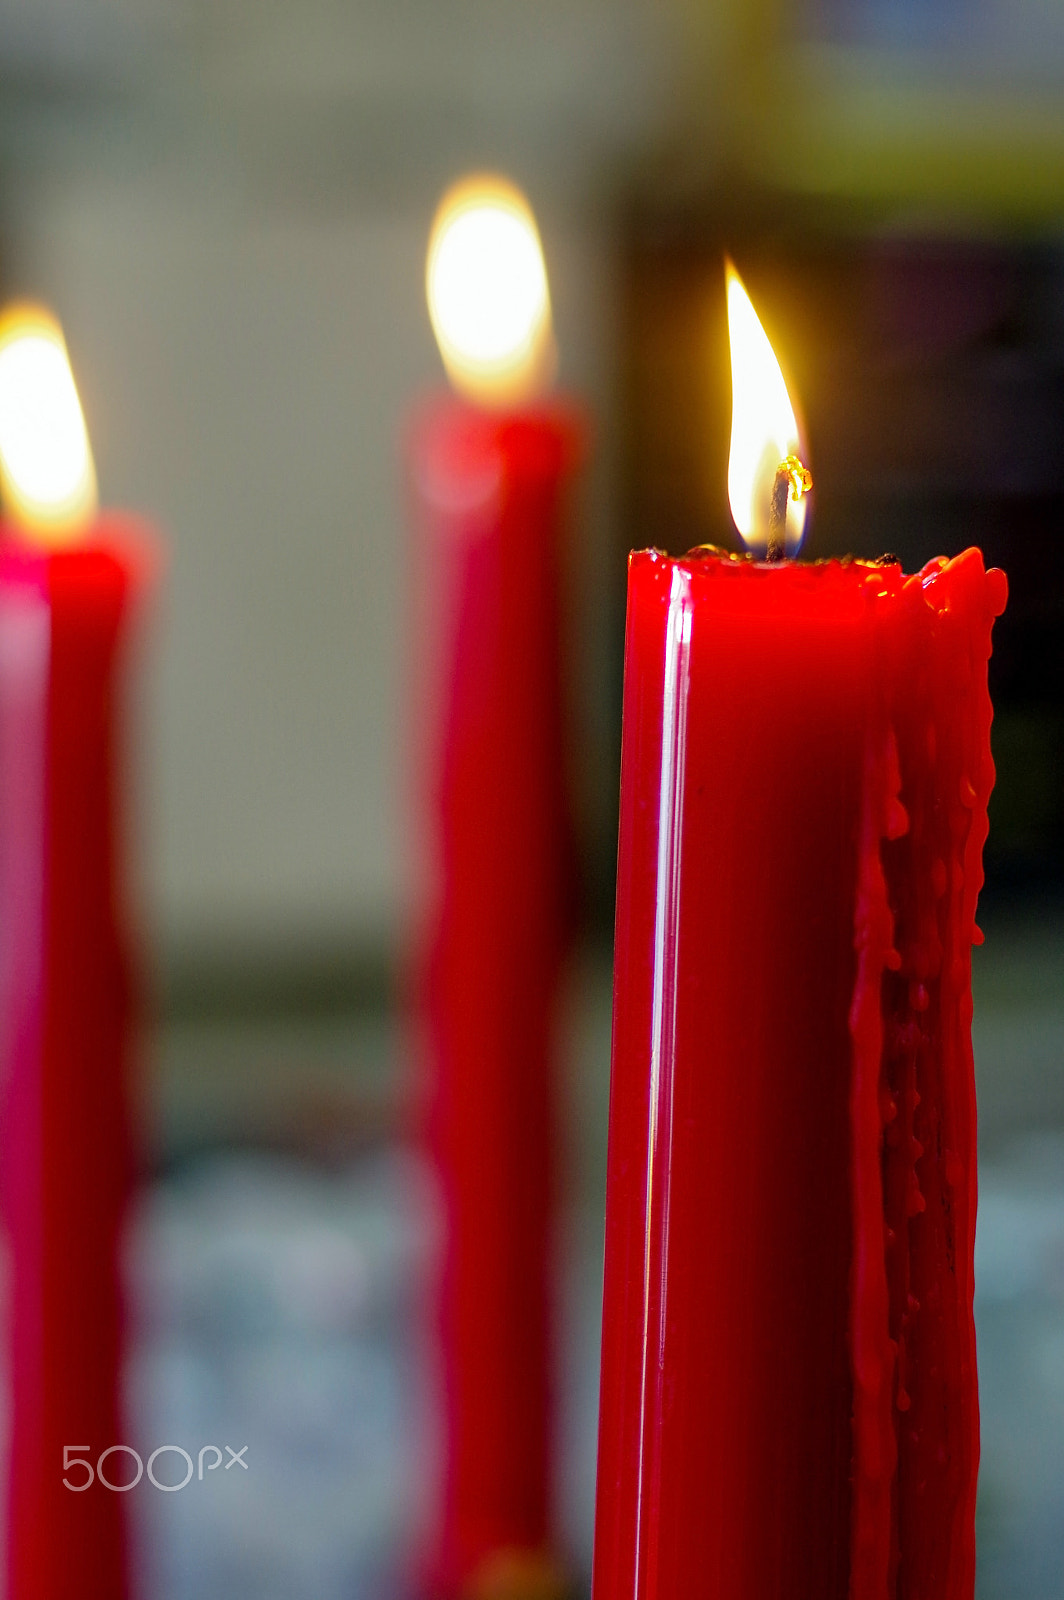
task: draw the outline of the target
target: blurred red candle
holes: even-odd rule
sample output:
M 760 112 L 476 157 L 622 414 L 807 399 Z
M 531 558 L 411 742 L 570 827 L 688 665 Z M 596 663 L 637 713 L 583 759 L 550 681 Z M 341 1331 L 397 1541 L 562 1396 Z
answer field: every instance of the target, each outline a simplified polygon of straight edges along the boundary
M 60 330 L 47 312 L 21 306 L 0 321 L 0 460 L 7 516 L 0 537 L 0 927 L 2 931 L 2 1187 L 11 1271 L 7 1339 L 12 1408 L 7 1475 L 6 1593 L 21 1600 L 65 1600 L 72 1594 L 119 1600 L 128 1589 L 124 1499 L 66 1462 L 128 1442 L 121 1406 L 122 1303 L 119 1264 L 121 1230 L 131 1183 L 130 1104 L 130 980 L 122 860 L 122 816 L 115 770 L 120 757 L 122 660 L 131 608 L 152 566 L 149 545 L 132 529 L 95 513 L 95 482 L 85 429 Z M 119 1451 L 104 1464 L 111 1483 L 127 1484 L 137 1471 L 132 1457 Z
M 970 952 L 992 773 L 986 666 L 993 618 L 1005 605 L 1005 580 L 973 550 L 907 579 L 896 563 L 762 561 L 699 551 L 679 560 L 644 551 L 629 562 L 600 1438 L 594 1595 L 701 1600 L 972 1600 L 978 1431 L 972 1281 L 975 1210 L 975 1111 L 971 1040 Z M 798 443 L 781 378 L 747 301 L 733 308 L 733 363 L 745 347 L 769 414 L 760 438 L 738 438 L 753 402 L 736 392 L 731 497 L 743 533 L 764 539 L 775 467 Z M 796 541 L 799 507 L 791 506 L 787 540 Z M 748 483 L 735 470 L 736 455 L 752 464 Z
M 453 190 L 441 206 L 429 252 L 428 289 L 433 321 L 448 370 L 462 397 L 432 401 L 417 418 L 411 443 L 419 612 L 418 822 L 422 861 L 416 1006 L 425 1076 L 429 1146 L 438 1187 L 441 1235 L 432 1324 L 440 1436 L 425 1581 L 432 1595 L 493 1594 L 516 1578 L 531 1593 L 553 1594 L 559 1580 L 552 1545 L 553 1344 L 554 1026 L 558 984 L 569 933 L 571 864 L 565 781 L 560 609 L 566 501 L 584 430 L 572 407 L 535 400 L 551 374 L 553 354 L 546 280 L 535 224 L 521 195 L 499 181 L 477 180 Z

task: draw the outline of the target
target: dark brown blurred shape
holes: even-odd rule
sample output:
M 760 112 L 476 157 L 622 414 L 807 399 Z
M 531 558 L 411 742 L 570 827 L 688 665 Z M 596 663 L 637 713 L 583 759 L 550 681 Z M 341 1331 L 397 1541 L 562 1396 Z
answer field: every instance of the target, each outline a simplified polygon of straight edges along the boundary
M 625 255 L 625 538 L 629 546 L 656 545 L 675 553 L 699 542 L 738 544 L 726 501 L 731 396 L 722 257 L 732 255 L 772 341 L 804 420 L 815 490 L 803 557 L 897 552 L 909 571 L 975 543 L 1009 574 L 1011 606 L 996 635 L 992 670 L 999 772 L 988 857 L 991 889 L 1064 877 L 1064 551 L 1064 251 L 1049 241 L 974 238 L 884 229 L 867 217 L 771 196 L 741 201 L 722 194 L 669 214 L 645 207 L 630 218 Z

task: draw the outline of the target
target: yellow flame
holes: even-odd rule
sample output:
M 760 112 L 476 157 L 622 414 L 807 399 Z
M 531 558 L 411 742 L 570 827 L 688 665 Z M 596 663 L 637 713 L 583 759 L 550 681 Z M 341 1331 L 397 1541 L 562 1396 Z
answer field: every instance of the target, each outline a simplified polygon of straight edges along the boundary
M 426 285 L 430 317 L 447 373 L 456 389 L 482 405 L 508 405 L 528 399 L 549 386 L 557 365 L 546 269 L 535 219 L 524 195 L 505 179 L 475 175 L 456 184 L 444 195 L 434 219 L 427 256 Z
M 30 304 L 13 304 L 0 313 L 0 485 L 7 513 L 25 535 L 43 543 L 58 545 L 72 542 L 95 513 L 97 503 L 96 476 L 87 433 L 61 327 L 49 310 Z
M 731 515 L 744 542 L 757 552 L 765 549 L 768 543 L 771 497 L 777 470 L 791 457 L 804 457 L 798 425 L 777 358 L 734 266 L 727 260 L 726 272 L 733 397 L 728 484 Z M 803 477 L 792 471 L 787 507 L 786 546 L 791 554 L 801 545 L 806 515 Z

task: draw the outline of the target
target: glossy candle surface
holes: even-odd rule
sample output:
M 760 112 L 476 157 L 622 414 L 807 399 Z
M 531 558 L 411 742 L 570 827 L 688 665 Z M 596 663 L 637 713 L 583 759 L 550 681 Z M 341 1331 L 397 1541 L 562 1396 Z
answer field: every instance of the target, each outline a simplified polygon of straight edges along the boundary
M 450 1596 L 490 1582 L 493 1565 L 513 1559 L 533 1570 L 550 1548 L 553 1408 L 551 1239 L 554 1168 L 553 1024 L 558 980 L 568 938 L 571 886 L 562 695 L 560 575 L 567 490 L 583 432 L 578 419 L 560 408 L 497 416 L 449 400 L 424 414 L 414 435 L 412 461 L 418 530 L 419 838 L 423 852 L 415 1003 L 424 1069 L 429 1145 L 438 1185 L 443 1240 L 432 1327 L 439 1370 L 441 1455 L 427 1582 L 431 1592 Z
M 975 1166 L 970 1024 L 970 940 L 991 773 L 986 673 L 991 619 L 1005 601 L 1002 575 L 985 573 L 977 551 L 907 580 L 896 566 L 764 564 L 699 553 L 676 562 L 649 551 L 630 559 L 594 1599 L 717 1600 L 970 1600 L 977 1420 L 971 1298 Z
M 116 769 L 122 710 L 122 659 L 131 603 L 153 564 L 147 546 L 100 520 L 82 546 L 49 554 L 0 543 L 0 903 L 2 907 L 3 1199 L 12 1273 L 8 1340 L 12 1402 L 7 1495 L 6 1592 L 23 1600 L 63 1600 L 70 1595 L 119 1600 L 128 1587 L 124 1497 L 95 1484 L 84 1494 L 63 1487 L 65 1445 L 95 1461 L 103 1449 L 129 1441 L 121 1411 L 122 1298 L 119 1271 L 120 1237 L 132 1180 L 130 1129 L 130 982 Z M 136 1464 L 120 1453 L 104 1465 L 113 1482 L 129 1481 Z M 84 1482 L 83 1470 L 73 1469 L 70 1482 Z

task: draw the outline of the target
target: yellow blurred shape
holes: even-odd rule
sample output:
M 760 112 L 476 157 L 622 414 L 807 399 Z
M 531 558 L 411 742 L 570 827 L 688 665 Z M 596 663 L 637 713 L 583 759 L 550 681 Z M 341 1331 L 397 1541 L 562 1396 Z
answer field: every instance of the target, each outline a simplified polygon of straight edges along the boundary
M 97 504 L 96 475 L 86 428 L 61 327 L 45 307 L 19 302 L 0 312 L 0 485 L 6 513 L 26 537 L 51 546 L 72 543 L 94 515 Z
M 430 316 L 445 367 L 454 388 L 475 402 L 490 406 L 507 406 L 527 400 L 548 388 L 555 374 L 556 360 L 546 268 L 535 218 L 523 194 L 507 180 L 490 175 L 465 178 L 447 191 L 438 207 L 431 232 L 426 267 L 426 287 Z

